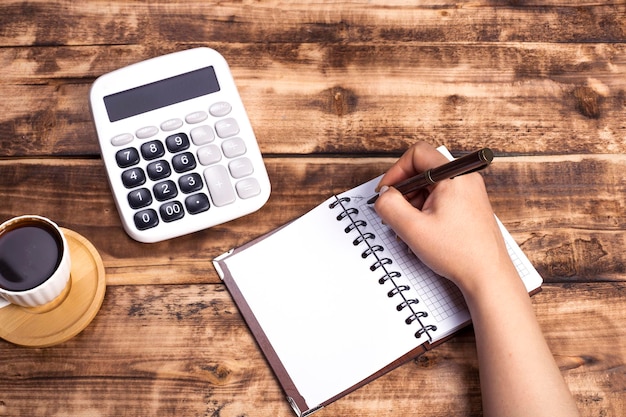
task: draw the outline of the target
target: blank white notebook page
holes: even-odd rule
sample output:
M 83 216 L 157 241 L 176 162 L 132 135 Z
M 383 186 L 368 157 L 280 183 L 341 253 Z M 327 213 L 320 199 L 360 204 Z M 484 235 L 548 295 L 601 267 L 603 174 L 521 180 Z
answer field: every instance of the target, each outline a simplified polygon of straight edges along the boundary
M 296 386 L 309 405 L 317 405 L 353 386 L 413 349 L 424 341 L 414 338 L 415 328 L 404 323 L 406 311 L 399 312 L 396 308 L 399 300 L 386 296 L 389 288 L 378 283 L 378 276 L 369 269 L 371 263 L 361 257 L 364 248 L 352 244 L 355 235 L 344 233 L 345 224 L 336 220 L 336 213 L 328 208 L 332 198 L 309 213 L 261 241 L 226 260 L 227 266 L 260 325 Z

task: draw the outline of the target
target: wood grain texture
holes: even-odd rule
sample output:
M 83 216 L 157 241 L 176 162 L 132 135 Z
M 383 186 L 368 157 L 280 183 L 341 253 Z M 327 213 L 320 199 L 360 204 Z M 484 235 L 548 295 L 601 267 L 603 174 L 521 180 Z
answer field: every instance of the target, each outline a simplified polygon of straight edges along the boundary
M 26 350 L 3 343 L 0 348 L 5 365 L 0 385 L 3 409 L 13 416 L 39 415 L 44 408 L 49 415 L 150 415 L 293 416 L 276 381 L 227 292 L 220 286 L 204 285 L 109 287 L 101 313 L 83 333 L 63 345 L 46 349 Z M 616 326 L 626 322 L 626 312 L 622 307 L 625 288 L 623 282 L 590 285 L 548 285 L 532 300 L 549 344 L 574 395 L 583 408 L 582 416 L 618 415 L 625 405 L 623 394 L 623 358 L 626 353 L 626 345 Z M 399 368 L 319 412 L 318 416 L 354 415 L 369 416 L 414 414 L 417 409 L 420 416 L 440 416 L 446 414 L 477 416 L 481 410 L 474 339 L 470 328 L 450 341 Z M 31 401 L 34 390 L 39 400 Z
M 626 47 L 622 44 L 527 44 L 523 43 L 471 44 L 410 43 L 379 45 L 370 43 L 339 45 L 332 44 L 246 45 L 211 44 L 227 58 L 256 132 L 262 151 L 266 154 L 379 153 L 383 150 L 399 154 L 417 139 L 446 144 L 449 148 L 470 151 L 479 143 L 490 146 L 498 152 L 514 154 L 626 153 L 626 129 L 620 116 L 626 111 Z M 119 67 L 158 54 L 143 47 L 89 46 L 85 47 L 45 47 L 0 49 L 0 62 L 5 70 L 0 86 L 5 93 L 5 111 L 0 116 L 1 153 L 6 156 L 97 155 L 99 151 L 88 105 L 89 88 L 95 77 Z M 290 59 L 280 55 L 290 53 Z
M 440 0 L 256 1 L 4 1 L 0 8 L 0 220 L 26 213 L 42 214 L 90 239 L 103 258 L 108 284 L 104 305 L 90 326 L 69 342 L 47 349 L 22 349 L 1 340 L 0 416 L 245 416 L 293 416 L 275 378 L 210 263 L 212 258 L 305 213 L 333 193 L 344 191 L 384 172 L 407 147 L 419 139 L 447 146 L 457 156 L 487 145 L 496 152 L 496 162 L 483 173 L 494 210 L 547 282 L 533 300 L 538 318 L 583 417 L 620 415 L 626 407 L 626 254 L 626 4 L 622 1 L 503 1 L 445 2 Z M 149 245 L 137 243 L 124 234 L 106 179 L 88 104 L 89 87 L 99 75 L 141 60 L 196 46 L 214 47 L 227 58 L 266 160 L 273 188 L 269 203 L 252 215 L 175 240 Z M 481 416 L 482 410 L 473 332 L 469 328 L 451 340 L 319 412 L 318 416 Z
M 39 0 L 26 3 L 15 1 L 5 2 L 3 21 L 6 28 L 0 36 L 0 42 L 13 46 L 47 45 L 140 44 L 158 45 L 200 41 L 260 43 L 267 42 L 305 42 L 309 43 L 366 41 L 373 42 L 405 41 L 472 42 L 499 42 L 514 41 L 537 42 L 606 42 L 623 41 L 626 25 L 620 17 L 624 15 L 626 7 L 622 2 L 601 3 L 586 1 L 567 2 L 551 1 L 516 2 L 500 1 L 456 2 L 430 1 L 415 3 L 407 0 L 347 1 L 339 3 L 333 1 L 299 2 L 269 1 L 260 2 L 224 1 L 209 3 L 198 1 L 185 2 L 185 7 L 167 2 L 155 1 L 143 2 L 103 1 L 68 2 Z
M 21 212 L 26 206 L 30 213 L 47 215 L 61 224 L 86 236 L 99 250 L 107 269 L 107 280 L 110 285 L 165 283 L 185 283 L 220 282 L 209 261 L 232 247 L 239 246 L 303 214 L 333 194 L 351 188 L 384 172 L 395 158 L 265 158 L 273 188 L 269 202 L 256 213 L 213 228 L 173 240 L 147 245 L 135 242 L 124 233 L 107 182 L 101 161 L 77 160 L 50 160 L 0 161 L 0 170 L 5 180 L 0 186 L 0 193 L 9 200 L 0 209 L 0 219 L 4 220 Z M 622 180 L 626 167 L 626 157 L 610 155 L 582 156 L 573 155 L 565 157 L 503 157 L 483 172 L 494 210 L 547 282 L 576 281 L 582 282 L 613 280 L 624 281 L 626 210 L 626 186 Z
M 0 117 L 1 154 L 14 156 L 98 154 L 98 149 L 87 103 L 88 88 L 97 76 L 123 66 L 168 52 L 201 45 L 217 48 L 229 61 L 265 153 L 379 153 L 381 148 L 398 154 L 417 138 L 444 143 L 452 148 L 471 150 L 479 142 L 512 154 L 624 153 L 626 129 L 619 119 L 626 107 L 626 6 L 620 2 L 605 4 L 582 2 L 570 5 L 543 3 L 521 5 L 514 2 L 443 3 L 435 1 L 413 7 L 412 2 L 345 2 L 340 8 L 331 3 L 233 2 L 187 2 L 183 8 L 167 2 L 78 2 L 7 2 L 0 17 L 0 61 L 4 70 L 1 85 L 7 110 Z

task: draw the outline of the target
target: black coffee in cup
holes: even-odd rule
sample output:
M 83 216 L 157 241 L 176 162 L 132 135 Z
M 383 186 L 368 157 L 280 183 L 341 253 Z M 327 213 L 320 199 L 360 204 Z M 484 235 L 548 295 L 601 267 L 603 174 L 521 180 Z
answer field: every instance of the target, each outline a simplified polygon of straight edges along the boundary
M 15 292 L 29 290 L 38 286 L 44 282 L 55 272 L 61 261 L 63 253 L 63 241 L 58 232 L 50 224 L 34 219 L 8 226 L 0 232 L 0 287 L 6 290 Z

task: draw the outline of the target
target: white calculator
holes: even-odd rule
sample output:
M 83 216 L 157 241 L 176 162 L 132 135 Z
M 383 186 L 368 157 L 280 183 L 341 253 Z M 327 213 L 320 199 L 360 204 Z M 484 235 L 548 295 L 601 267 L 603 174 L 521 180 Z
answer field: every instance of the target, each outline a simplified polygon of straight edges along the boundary
M 211 227 L 256 211 L 264 205 L 270 194 L 270 183 L 257 141 L 226 61 L 217 51 L 207 48 L 196 48 L 154 58 L 125 67 L 99 77 L 90 90 L 90 102 L 102 156 L 116 204 L 125 230 L 135 240 L 147 243 L 161 241 Z

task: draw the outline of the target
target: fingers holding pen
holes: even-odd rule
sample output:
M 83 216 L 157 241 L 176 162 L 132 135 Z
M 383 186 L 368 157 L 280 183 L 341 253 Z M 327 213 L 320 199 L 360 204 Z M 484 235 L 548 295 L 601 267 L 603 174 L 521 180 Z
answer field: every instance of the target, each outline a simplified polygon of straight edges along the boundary
M 382 186 L 396 184 L 404 180 L 429 169 L 435 167 L 442 165 L 448 162 L 447 158 L 443 155 L 433 146 L 425 142 L 418 142 L 410 147 L 385 174 L 377 187 L 376 191 L 379 192 Z

